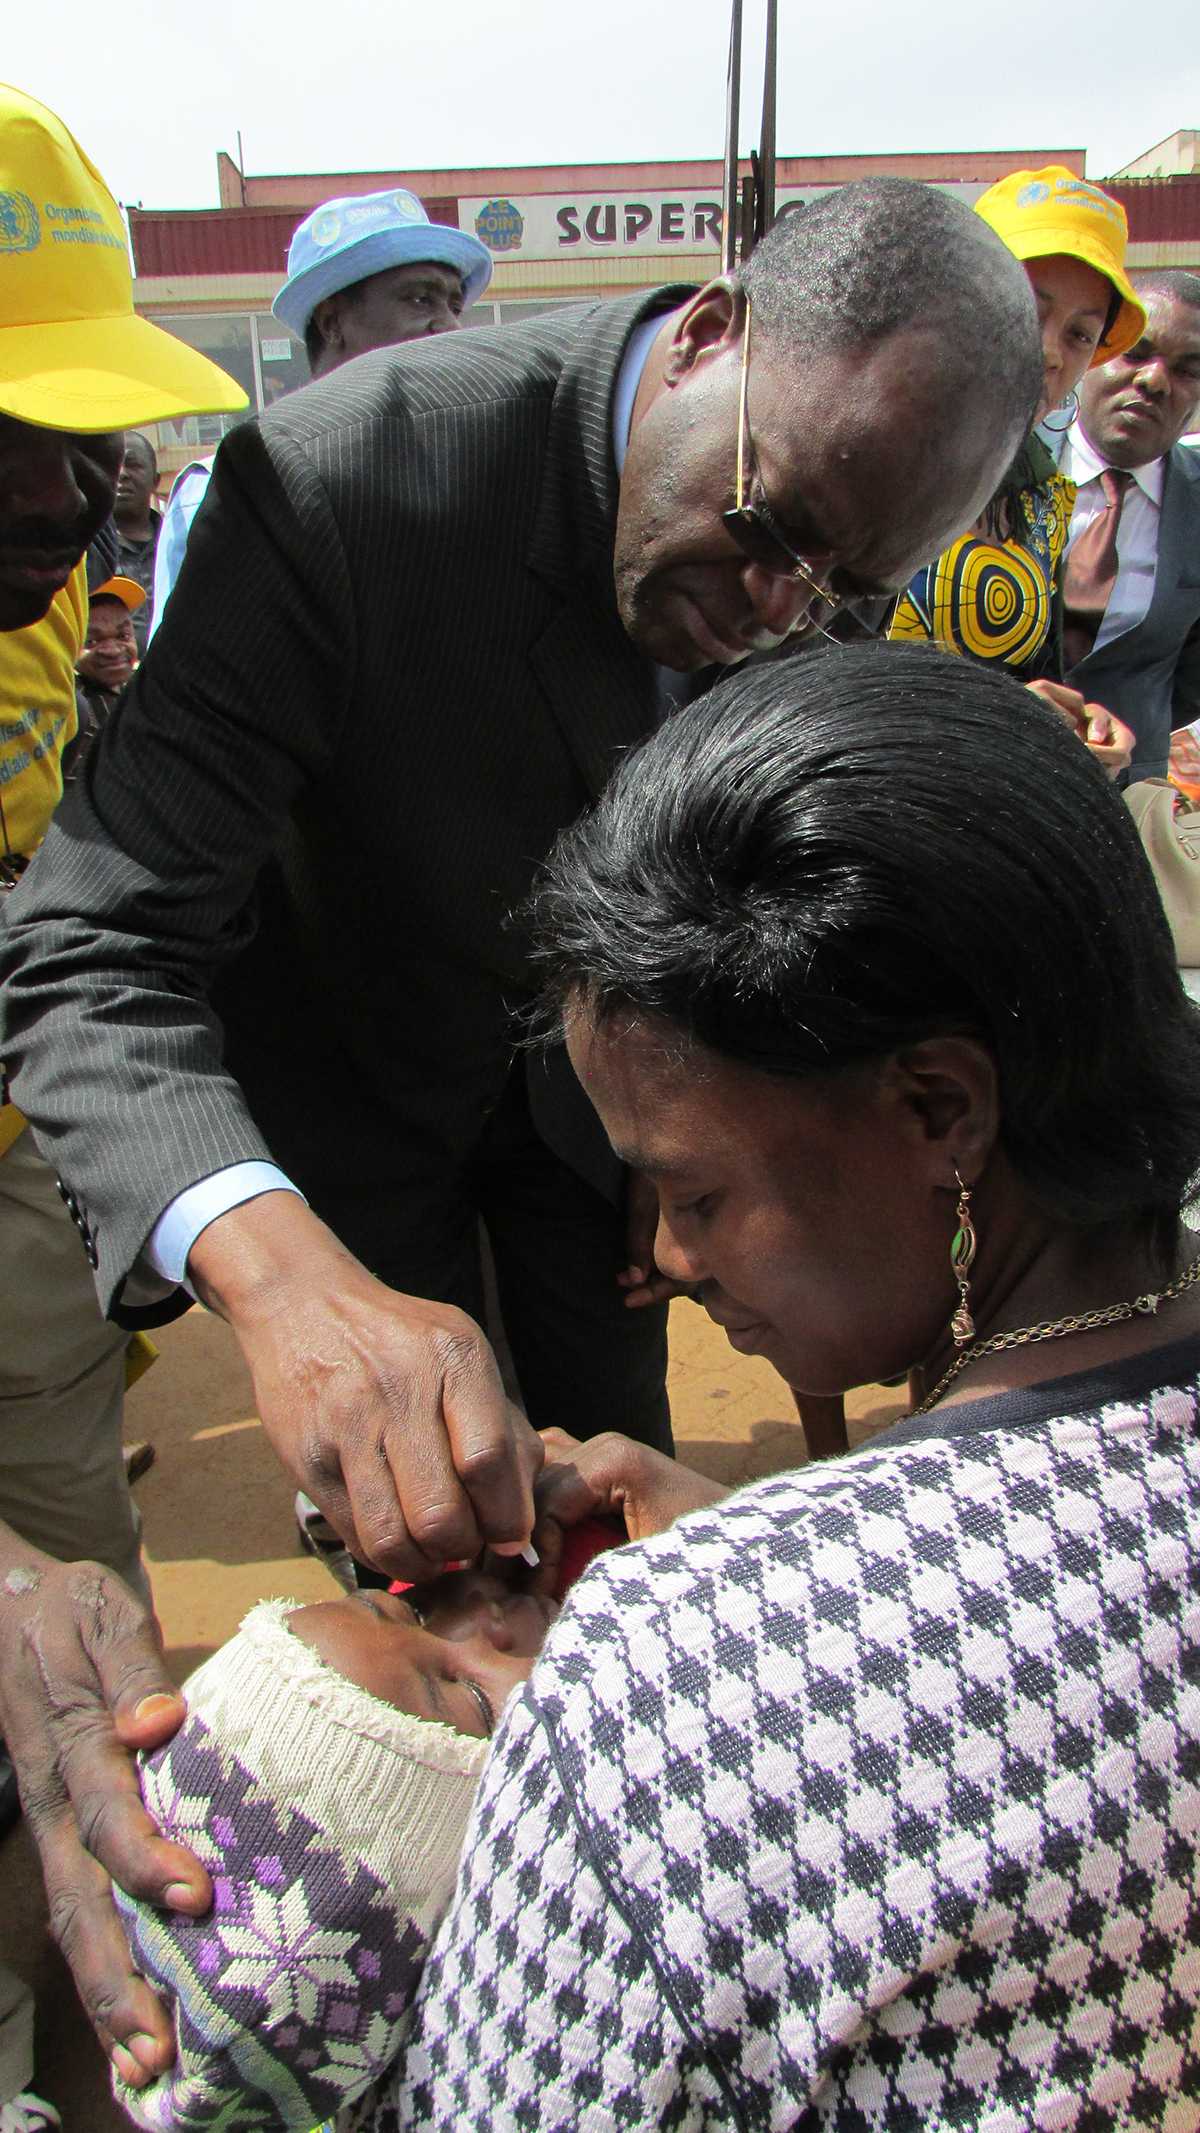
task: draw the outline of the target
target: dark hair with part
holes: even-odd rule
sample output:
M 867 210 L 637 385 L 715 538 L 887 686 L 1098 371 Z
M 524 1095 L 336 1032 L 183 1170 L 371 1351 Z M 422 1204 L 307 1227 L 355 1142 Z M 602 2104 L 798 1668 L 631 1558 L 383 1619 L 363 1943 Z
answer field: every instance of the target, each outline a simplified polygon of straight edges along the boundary
M 1200 1169 L 1200 1013 L 1184 995 L 1159 895 L 1128 810 L 1064 722 L 1005 674 L 928 647 L 869 646 L 754 666 L 675 716 L 623 764 L 595 811 L 562 837 L 532 906 L 545 1007 L 557 1031 L 566 1003 L 580 999 L 598 1023 L 622 1012 L 656 1019 L 725 1058 L 778 1077 L 835 1074 L 934 1035 L 971 1035 L 985 1044 L 998 1065 L 1002 1146 L 1025 1185 L 1052 1217 L 1084 1226 L 1135 1219 L 1160 1252 L 1173 1250 L 1178 1216 Z
M 739 274 L 759 328 L 790 350 L 872 347 L 901 330 L 923 327 L 938 333 L 941 382 L 948 396 L 973 394 L 984 415 L 994 412 L 1005 427 L 1016 409 L 1031 424 L 1044 377 L 1036 313 L 1026 274 L 1000 239 L 970 208 L 929 186 L 901 178 L 877 177 L 842 185 L 802 207 L 782 213 Z

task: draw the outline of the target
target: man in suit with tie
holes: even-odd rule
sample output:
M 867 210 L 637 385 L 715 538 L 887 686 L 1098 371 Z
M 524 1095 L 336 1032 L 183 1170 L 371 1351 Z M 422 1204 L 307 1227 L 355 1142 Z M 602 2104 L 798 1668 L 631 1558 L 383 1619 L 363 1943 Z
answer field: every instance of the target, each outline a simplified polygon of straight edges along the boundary
M 513 1050 L 513 1013 L 531 991 L 518 910 L 550 845 L 691 677 L 767 650 L 850 598 L 895 590 L 984 505 L 1028 424 L 1041 381 L 1041 349 L 1026 276 L 981 221 L 931 188 L 871 179 L 780 221 L 741 274 L 362 357 L 230 434 L 160 632 L 5 917 L 2 1047 L 18 1097 L 56 1152 L 110 1312 L 163 1318 L 187 1303 L 181 1280 L 234 1325 L 253 1375 L 258 1411 L 283 1460 L 363 1557 L 410 1577 L 490 1543 L 515 1553 L 529 1535 L 539 1441 L 506 1402 L 472 1309 L 478 1214 L 500 1242 L 502 1297 L 527 1398 L 541 1419 L 662 1429 L 665 1347 L 649 1220 L 624 1243 L 618 1178 L 580 1093 L 560 1064 Z M 94 1804 L 104 1857 L 137 1891 L 166 1901 L 167 1865 L 132 1808 L 101 1706 L 123 1707 L 123 1647 L 114 1642 L 101 1689 L 73 1655 L 73 1700 L 93 1721 L 71 1774 Z M 128 2027 L 129 1986 L 93 1909 L 86 1974 L 108 2038 Z M 616 1276 L 637 1267 L 645 1310 L 625 1311 Z M 157 1693 L 141 1647 L 138 1694 Z
M 1064 578 L 1064 642 L 1067 682 L 1120 717 L 1136 734 L 1133 778 L 1165 775 L 1172 729 L 1200 718 L 1200 456 L 1179 444 L 1200 403 L 1200 276 L 1162 268 L 1134 277 L 1149 312 L 1145 333 L 1127 353 L 1085 374 L 1080 389 L 1080 417 L 1066 439 L 1060 466 L 1078 484 Z

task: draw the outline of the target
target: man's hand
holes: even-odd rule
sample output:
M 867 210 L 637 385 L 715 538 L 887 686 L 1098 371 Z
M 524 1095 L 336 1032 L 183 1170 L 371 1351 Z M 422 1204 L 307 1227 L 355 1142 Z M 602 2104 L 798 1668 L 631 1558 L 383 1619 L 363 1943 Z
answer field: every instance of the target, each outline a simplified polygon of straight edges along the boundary
M 1080 692 L 1063 684 L 1042 680 L 1027 684 L 1028 688 L 1061 715 L 1088 747 L 1094 758 L 1111 778 L 1129 768 L 1136 739 L 1131 729 L 1102 706 L 1086 701 Z
M 538 1518 L 534 1536 L 546 1590 L 554 1590 L 563 1529 L 595 1516 L 622 1519 L 630 1540 L 645 1539 L 665 1530 L 687 1512 L 720 1502 L 729 1490 L 663 1454 L 616 1433 L 607 1432 L 582 1444 L 557 1428 L 541 1433 L 547 1458 L 535 1488 Z
M 462 1311 L 396 1293 L 371 1276 L 294 1194 L 270 1193 L 225 1213 L 200 1234 L 189 1257 L 188 1276 L 203 1300 L 231 1323 L 252 1373 L 258 1414 L 279 1456 L 298 1485 L 315 1500 L 357 1556 L 398 1577 L 419 1583 L 451 1561 L 475 1559 L 486 1545 L 501 1555 L 519 1553 L 534 1525 L 532 1483 L 544 1457 L 540 1440 L 504 1393 L 494 1356 L 481 1330 Z
M 138 2088 L 171 2066 L 175 2054 L 170 2022 L 153 1993 L 136 1971 L 110 1893 L 109 1874 L 131 1895 L 193 1915 L 203 1915 L 213 1900 L 208 1874 L 188 1849 L 160 1837 L 141 1803 L 132 1751 L 157 1748 L 172 1737 L 184 1715 L 184 1702 L 165 1673 L 157 1624 L 115 1574 L 94 1563 L 62 1564 L 23 1544 L 7 1527 L 0 1526 L 0 1728 L 17 1773 L 25 1815 L 41 1854 L 52 1927 L 99 2038 L 124 2080 Z
M 652 1181 L 639 1173 L 629 1171 L 626 1180 L 626 1238 L 627 1264 L 617 1275 L 618 1284 L 626 1290 L 625 1303 L 628 1308 L 640 1308 L 688 1293 L 687 1287 L 658 1272 L 655 1262 L 654 1251 L 659 1212 L 657 1191 Z

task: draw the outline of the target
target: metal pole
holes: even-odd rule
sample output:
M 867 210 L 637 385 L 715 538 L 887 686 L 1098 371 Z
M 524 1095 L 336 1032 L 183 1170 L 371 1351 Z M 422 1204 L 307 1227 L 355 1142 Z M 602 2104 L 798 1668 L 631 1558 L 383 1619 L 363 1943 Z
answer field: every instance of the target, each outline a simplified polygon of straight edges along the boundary
M 756 208 L 758 193 L 755 171 L 757 162 L 756 151 L 750 151 L 751 171 L 743 176 L 741 180 L 739 219 L 739 256 L 742 264 L 748 260 L 754 248 Z
M 738 229 L 741 205 L 738 166 L 742 17 L 742 0 L 732 0 L 727 85 L 723 191 L 722 270 L 728 274 L 736 267 L 738 255 Z
M 775 218 L 776 176 L 776 84 L 777 62 L 777 0 L 767 0 L 763 98 L 758 165 L 758 191 L 756 203 L 755 234 L 759 239 L 770 229 Z

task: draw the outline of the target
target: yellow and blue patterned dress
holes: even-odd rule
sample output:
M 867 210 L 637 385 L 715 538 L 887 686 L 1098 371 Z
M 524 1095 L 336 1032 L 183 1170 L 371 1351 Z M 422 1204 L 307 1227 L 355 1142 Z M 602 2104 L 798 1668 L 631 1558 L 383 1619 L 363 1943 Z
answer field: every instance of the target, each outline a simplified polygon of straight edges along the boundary
M 1025 679 L 1061 677 L 1061 602 L 1058 573 L 1069 530 L 1076 485 L 1060 474 L 1039 438 L 1029 439 L 988 509 L 983 525 L 964 535 L 916 575 L 899 600 L 888 630 L 889 639 L 931 641 L 975 659 L 1003 662 Z

